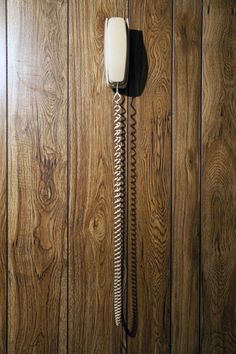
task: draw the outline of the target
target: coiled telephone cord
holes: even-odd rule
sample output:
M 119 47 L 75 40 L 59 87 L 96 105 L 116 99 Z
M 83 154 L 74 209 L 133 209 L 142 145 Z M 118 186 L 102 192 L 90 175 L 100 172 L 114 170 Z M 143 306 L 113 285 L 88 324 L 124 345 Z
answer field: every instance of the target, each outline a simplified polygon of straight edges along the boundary
M 114 104 L 114 306 L 115 322 L 118 327 L 121 323 L 122 311 L 122 259 L 123 247 L 124 225 L 125 222 L 124 217 L 125 193 L 125 125 L 123 121 L 121 102 L 122 98 L 118 90 L 118 84 L 113 98 Z

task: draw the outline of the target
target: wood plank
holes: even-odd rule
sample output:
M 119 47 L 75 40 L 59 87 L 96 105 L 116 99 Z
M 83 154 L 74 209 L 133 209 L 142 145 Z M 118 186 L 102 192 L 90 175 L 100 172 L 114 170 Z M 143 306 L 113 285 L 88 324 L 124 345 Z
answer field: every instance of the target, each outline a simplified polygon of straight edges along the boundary
M 202 124 L 203 134 L 203 163 L 202 186 L 202 309 L 202 324 L 201 328 L 202 340 L 201 353 L 236 353 L 236 347 L 236 214 L 236 98 L 235 94 L 236 90 L 236 3 L 232 0 L 218 0 L 212 1 L 204 0 L 203 65 L 203 120 Z
M 199 353 L 199 264 L 200 234 L 200 133 L 201 107 L 201 1 L 177 0 L 174 3 L 174 32 L 173 103 L 173 165 L 172 169 L 173 187 L 172 204 L 173 208 L 172 231 L 172 348 L 173 353 Z
M 151 1 L 144 0 L 131 2 L 130 7 L 130 25 L 132 29 L 142 31 L 147 54 L 148 68 L 148 73 L 146 85 L 142 94 L 138 92 L 145 73 L 145 61 L 133 61 L 133 71 L 137 76 L 141 71 L 140 80 L 136 80 L 136 90 L 131 86 L 130 91 L 136 91 L 139 96 L 131 99 L 129 113 L 136 121 L 136 163 L 137 177 L 136 181 L 137 203 L 136 207 L 137 223 L 137 292 L 138 296 L 137 301 L 138 306 L 137 311 L 138 322 L 137 335 L 128 340 L 128 352 L 133 353 L 169 353 L 170 338 L 169 334 L 170 328 L 170 236 L 171 182 L 171 58 L 171 33 L 172 1 L 166 0 Z M 137 57 L 144 56 L 137 46 L 136 53 Z
M 1 69 L 0 82 L 0 285 L 1 283 L 0 290 L 0 353 L 2 354 L 6 353 L 6 299 L 7 291 L 6 287 L 7 285 L 6 278 L 7 274 L 6 263 L 6 236 L 7 238 L 6 229 L 6 178 L 7 174 L 6 157 L 6 14 L 5 1 L 1 1 L 0 4 L 0 65 Z
M 66 311 L 67 307 L 67 278 L 66 273 L 67 255 L 66 228 L 67 220 L 67 113 L 66 104 L 67 100 L 66 83 L 67 65 L 66 34 L 67 5 L 66 1 L 36 0 L 20 1 L 8 0 L 8 23 L 9 123 L 9 190 L 9 332 L 8 343 L 9 353 L 66 353 L 67 331 Z
M 113 91 L 105 86 L 103 70 L 103 39 L 105 18 L 116 16 L 127 17 L 127 0 L 85 1 L 72 0 L 70 4 L 70 61 L 69 65 L 70 91 L 70 120 L 69 124 L 70 138 L 70 209 L 69 214 L 70 220 L 69 251 L 70 255 L 69 262 L 69 353 L 115 353 L 122 350 L 122 328 L 116 328 L 114 323 L 113 302 L 113 141 Z

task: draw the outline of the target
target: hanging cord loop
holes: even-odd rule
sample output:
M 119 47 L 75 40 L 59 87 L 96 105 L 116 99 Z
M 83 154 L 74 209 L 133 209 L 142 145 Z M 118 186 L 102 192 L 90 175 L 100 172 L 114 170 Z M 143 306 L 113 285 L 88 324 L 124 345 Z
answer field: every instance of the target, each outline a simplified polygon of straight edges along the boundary
M 124 230 L 125 220 L 124 216 L 125 196 L 125 125 L 123 121 L 121 104 L 122 98 L 118 90 L 118 84 L 117 84 L 115 93 L 113 98 L 114 106 L 114 306 L 115 322 L 118 327 L 121 323 L 122 311 L 122 260 L 123 246 Z

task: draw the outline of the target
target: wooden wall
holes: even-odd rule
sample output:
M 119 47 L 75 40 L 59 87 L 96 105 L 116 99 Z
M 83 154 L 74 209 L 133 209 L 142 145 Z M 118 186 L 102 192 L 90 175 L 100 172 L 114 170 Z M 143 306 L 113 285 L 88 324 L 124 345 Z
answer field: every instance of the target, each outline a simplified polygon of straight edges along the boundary
M 0 83 L 0 285 L 0 353 L 5 354 L 6 352 L 7 319 L 7 253 L 7 118 L 7 92 L 6 69 L 6 9 L 5 2 L 1 0 L 0 5 L 0 64 L 1 68 Z
M 1 0 L 0 5 L 0 300 L 0 354 L 76 353 L 177 353 L 236 354 L 236 4 L 234 0 L 89 0 Z M 124 325 L 117 329 L 113 316 L 113 206 L 113 153 L 112 90 L 105 86 L 103 70 L 103 34 L 105 17 L 128 16 L 131 30 L 130 81 L 125 94 L 124 107 L 126 111 L 129 155 L 127 176 L 130 184 L 127 189 L 129 196 L 125 268 Z

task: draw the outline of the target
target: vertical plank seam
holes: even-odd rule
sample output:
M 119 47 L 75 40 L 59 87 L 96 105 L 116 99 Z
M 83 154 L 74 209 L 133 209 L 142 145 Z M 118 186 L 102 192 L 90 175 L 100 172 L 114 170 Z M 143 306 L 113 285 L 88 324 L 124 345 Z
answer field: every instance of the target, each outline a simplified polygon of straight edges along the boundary
M 8 353 L 8 298 L 9 294 L 8 289 L 8 238 L 9 240 L 8 233 L 8 212 L 9 208 L 8 187 L 8 165 L 9 167 L 8 158 L 9 154 L 8 153 L 8 15 L 7 0 L 5 0 L 5 41 L 6 69 L 5 67 L 6 73 L 5 83 L 6 91 L 6 97 L 5 95 L 6 103 L 6 133 L 5 131 L 6 137 L 6 192 L 5 190 L 6 196 L 5 206 L 6 210 L 6 224 L 5 255 L 6 263 L 5 267 L 6 271 L 5 277 L 6 281 L 6 295 L 5 304 L 6 308 L 5 311 L 6 323 L 5 340 L 6 354 Z
M 67 353 L 69 353 L 69 254 L 70 256 L 69 247 L 70 224 L 69 222 L 70 216 L 69 212 L 70 192 L 70 184 L 69 186 L 70 178 L 70 138 L 70 126 L 69 117 L 70 119 L 69 110 L 70 106 L 69 95 L 69 44 L 69 37 L 70 39 L 69 32 L 70 29 L 69 24 L 69 1 L 71 0 L 67 0 L 67 52 L 66 50 L 67 58 L 67 81 L 66 79 L 67 85 L 67 135 L 66 133 L 67 139 L 67 262 L 66 260 L 67 270 L 66 272 L 67 276 L 67 315 L 66 313 L 67 319 L 67 337 L 66 341 L 67 345 Z
M 170 315 L 169 324 L 169 339 L 170 353 L 172 353 L 172 283 L 173 279 L 172 278 L 173 256 L 172 244 L 173 240 L 173 189 L 174 191 L 173 184 L 173 148 L 174 140 L 173 142 L 174 136 L 174 81 L 174 4 L 174 0 L 172 0 L 171 21 L 171 134 L 170 140 L 171 146 L 171 158 L 170 187 L 170 192 L 171 196 L 170 198 L 171 202 L 170 211 L 170 263 L 169 267 L 170 277 L 170 310 L 169 317 Z
M 202 138 L 203 126 L 202 128 L 203 123 L 202 118 L 203 120 L 203 0 L 201 0 L 201 40 L 200 38 L 201 44 L 201 49 L 200 58 L 201 62 L 200 83 L 200 110 L 199 135 L 199 145 L 200 143 L 199 150 L 199 192 L 200 193 L 199 200 L 199 216 L 200 214 L 199 221 L 199 263 L 199 290 L 199 345 L 199 354 L 201 353 L 201 315 L 202 311 L 201 310 L 202 302 L 201 298 L 202 292 L 202 280 L 201 276 L 202 270 L 202 266 L 201 262 L 202 258 L 202 173 L 203 169 L 202 162 L 203 153 Z

